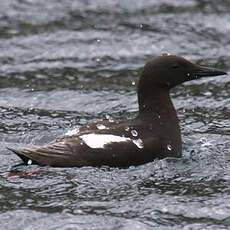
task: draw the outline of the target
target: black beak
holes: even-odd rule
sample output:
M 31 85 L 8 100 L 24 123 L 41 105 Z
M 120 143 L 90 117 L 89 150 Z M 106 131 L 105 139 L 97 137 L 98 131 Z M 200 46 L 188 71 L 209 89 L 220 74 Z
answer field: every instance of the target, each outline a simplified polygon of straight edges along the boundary
M 198 66 L 197 72 L 196 70 L 195 73 L 195 77 L 196 75 L 199 79 L 201 77 L 212 76 L 227 75 L 227 73 L 221 70 L 214 68 L 205 67 L 201 66 Z

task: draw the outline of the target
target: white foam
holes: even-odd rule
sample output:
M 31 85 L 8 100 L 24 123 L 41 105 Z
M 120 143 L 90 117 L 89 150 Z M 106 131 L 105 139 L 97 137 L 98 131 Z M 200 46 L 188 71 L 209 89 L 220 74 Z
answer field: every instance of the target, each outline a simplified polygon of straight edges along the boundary
M 104 148 L 107 144 L 123 142 L 132 142 L 139 148 L 143 148 L 143 143 L 140 139 L 136 140 L 133 140 L 129 138 L 110 134 L 85 134 L 79 137 L 80 138 L 91 148 Z

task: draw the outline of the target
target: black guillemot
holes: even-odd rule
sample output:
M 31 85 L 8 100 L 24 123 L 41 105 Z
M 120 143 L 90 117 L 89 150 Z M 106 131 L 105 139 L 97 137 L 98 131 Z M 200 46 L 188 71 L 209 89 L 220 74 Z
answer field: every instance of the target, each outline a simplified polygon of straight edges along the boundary
M 133 165 L 138 165 L 158 159 L 169 157 L 180 158 L 182 153 L 181 133 L 177 114 L 170 98 L 170 89 L 184 82 L 200 78 L 200 77 L 225 75 L 225 72 L 214 68 L 205 67 L 192 63 L 181 57 L 173 55 L 163 55 L 147 62 L 142 72 L 138 86 L 138 96 L 139 112 L 135 119 L 116 122 L 112 122 L 107 120 L 89 124 L 68 132 L 54 141 L 43 146 L 35 146 L 14 150 L 16 149 L 8 148 L 15 153 L 27 164 L 47 165 L 56 167 L 91 166 L 100 166 L 105 165 L 117 167 L 125 167 Z

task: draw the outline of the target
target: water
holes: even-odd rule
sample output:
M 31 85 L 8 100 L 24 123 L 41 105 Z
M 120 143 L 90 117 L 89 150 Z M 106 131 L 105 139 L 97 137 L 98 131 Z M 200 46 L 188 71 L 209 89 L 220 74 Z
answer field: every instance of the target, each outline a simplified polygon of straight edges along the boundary
M 190 82 L 173 90 L 172 95 L 181 123 L 183 138 L 183 159 L 164 159 L 136 167 L 121 169 L 105 167 L 99 168 L 88 167 L 78 168 L 56 168 L 32 166 L 19 169 L 20 173 L 16 174 L 10 173 L 11 166 L 21 162 L 16 156 L 7 151 L 6 147 L 24 146 L 28 144 L 43 144 L 74 127 L 106 117 L 113 119 L 119 117 L 125 119 L 135 117 L 137 110 L 136 85 L 140 71 L 147 59 L 164 52 L 182 55 L 196 62 L 230 71 L 230 13 L 230 1 L 173 0 L 152 1 L 110 0 L 81 1 L 31 0 L 2 0 L 0 10 L 0 147 L 0 229 L 168 229 L 230 229 L 230 171 L 229 116 L 230 112 L 229 77 L 223 76 Z

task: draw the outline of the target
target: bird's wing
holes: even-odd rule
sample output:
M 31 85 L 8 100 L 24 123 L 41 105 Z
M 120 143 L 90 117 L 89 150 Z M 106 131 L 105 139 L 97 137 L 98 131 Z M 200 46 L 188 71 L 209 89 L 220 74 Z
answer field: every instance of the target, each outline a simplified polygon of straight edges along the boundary
M 160 137 L 154 137 L 150 131 L 145 131 L 145 135 L 142 134 L 140 129 L 136 126 L 135 129 L 140 130 L 140 133 L 125 130 L 123 125 L 119 124 L 113 128 L 111 133 L 111 129 L 96 130 L 92 133 L 87 132 L 87 131 L 64 136 L 56 141 L 41 147 L 35 147 L 19 149 L 20 150 L 10 149 L 12 151 L 20 157 L 27 165 L 32 163 L 40 165 L 47 165 L 59 167 L 84 166 L 98 166 L 105 165 L 119 167 L 123 167 L 142 164 L 162 157 L 162 147 Z

